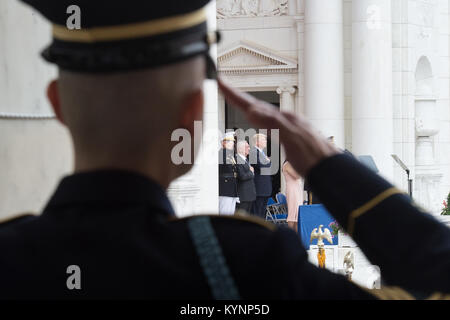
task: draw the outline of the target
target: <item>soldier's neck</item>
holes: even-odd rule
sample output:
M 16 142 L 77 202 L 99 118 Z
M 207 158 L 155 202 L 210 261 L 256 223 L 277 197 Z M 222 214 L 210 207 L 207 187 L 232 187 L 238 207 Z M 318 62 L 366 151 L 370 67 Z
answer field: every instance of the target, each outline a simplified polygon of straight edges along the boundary
M 77 172 L 81 172 L 103 170 L 124 170 L 138 173 L 147 177 L 156 182 L 165 189 L 167 189 L 171 181 L 174 179 L 170 162 L 165 159 L 154 157 L 144 157 L 140 158 L 128 157 L 118 157 L 98 158 L 75 156 L 74 171 Z

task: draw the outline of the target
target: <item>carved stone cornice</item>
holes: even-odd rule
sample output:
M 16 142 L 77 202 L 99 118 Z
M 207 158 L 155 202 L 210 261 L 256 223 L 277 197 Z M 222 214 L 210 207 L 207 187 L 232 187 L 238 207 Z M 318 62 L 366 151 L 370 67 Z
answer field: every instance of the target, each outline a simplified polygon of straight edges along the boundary
M 53 114 L 46 114 L 26 113 L 14 113 L 0 112 L 0 119 L 10 119 L 31 120 L 39 120 L 56 119 L 56 116 Z
M 296 60 L 282 55 L 271 49 L 246 41 L 242 40 L 234 45 L 218 54 L 218 72 L 225 74 L 244 74 L 251 73 L 255 74 L 276 73 L 298 73 L 298 65 Z
M 239 17 L 274 16 L 282 16 L 288 14 L 288 0 L 217 0 L 217 19 L 223 19 Z

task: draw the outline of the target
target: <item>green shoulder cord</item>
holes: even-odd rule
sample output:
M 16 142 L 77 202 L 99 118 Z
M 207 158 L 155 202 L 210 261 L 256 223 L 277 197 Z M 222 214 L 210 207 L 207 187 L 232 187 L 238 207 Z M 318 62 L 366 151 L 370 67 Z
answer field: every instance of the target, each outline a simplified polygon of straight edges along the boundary
M 241 299 L 235 282 L 231 274 L 219 243 L 211 223 L 210 217 L 204 216 L 189 218 L 188 226 L 192 240 L 202 268 L 213 296 L 217 300 L 239 300 Z

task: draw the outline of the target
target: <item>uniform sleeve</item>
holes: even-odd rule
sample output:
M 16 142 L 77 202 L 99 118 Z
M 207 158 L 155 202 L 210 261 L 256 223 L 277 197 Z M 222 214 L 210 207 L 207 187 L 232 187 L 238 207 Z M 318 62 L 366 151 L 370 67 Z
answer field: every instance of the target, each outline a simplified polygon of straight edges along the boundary
M 320 198 L 328 210 L 348 232 L 358 244 L 369 260 L 380 267 L 383 280 L 389 285 L 399 286 L 411 292 L 430 293 L 439 292 L 450 293 L 450 230 L 430 215 L 415 205 L 409 197 L 353 158 L 347 155 L 341 154 L 324 160 L 311 170 L 307 177 L 312 189 Z

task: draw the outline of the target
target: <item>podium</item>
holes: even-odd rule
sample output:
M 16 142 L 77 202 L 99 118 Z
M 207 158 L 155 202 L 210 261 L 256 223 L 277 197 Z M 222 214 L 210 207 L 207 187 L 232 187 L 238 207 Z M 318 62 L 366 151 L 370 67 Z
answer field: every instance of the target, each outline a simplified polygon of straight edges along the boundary
M 315 245 L 317 244 L 317 240 L 314 240 L 313 243 L 310 243 L 311 232 L 320 225 L 323 225 L 323 228 L 327 228 L 331 230 L 329 224 L 335 220 L 328 212 L 322 204 L 317 204 L 313 205 L 305 205 L 299 206 L 298 219 L 298 233 L 300 236 L 303 244 L 306 249 L 310 248 L 310 244 Z M 332 244 L 325 242 L 326 245 L 338 245 L 338 236 L 334 236 Z
M 348 252 L 352 252 L 354 256 L 354 271 L 352 275 L 352 281 L 362 286 L 370 289 L 379 288 L 380 270 L 377 266 L 372 265 L 349 235 L 341 234 L 341 240 L 338 236 L 334 236 L 332 245 L 325 240 L 326 267 L 329 271 L 340 274 L 344 274 L 344 257 Z M 329 224 L 335 220 L 322 204 L 308 205 L 299 206 L 298 223 L 298 233 L 304 246 L 308 253 L 308 260 L 313 264 L 317 266 L 317 253 L 318 249 L 316 240 L 310 243 L 311 234 L 312 230 L 320 225 L 331 230 Z

